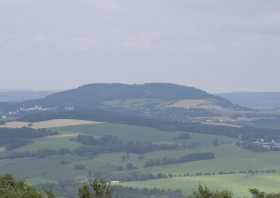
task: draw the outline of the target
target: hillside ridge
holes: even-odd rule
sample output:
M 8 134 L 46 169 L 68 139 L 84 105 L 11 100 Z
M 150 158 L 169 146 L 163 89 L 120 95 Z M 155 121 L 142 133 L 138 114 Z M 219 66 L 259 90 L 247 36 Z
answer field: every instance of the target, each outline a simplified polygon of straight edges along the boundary
M 229 101 L 223 98 L 218 96 L 212 95 L 200 89 L 188 86 L 179 85 L 168 83 L 156 83 L 134 84 L 110 83 L 97 83 L 95 84 L 90 84 L 79 87 L 78 88 L 52 94 L 43 99 L 43 101 L 53 103 L 67 103 L 69 105 L 80 102 L 84 103 L 98 103 L 103 102 L 107 100 L 122 100 L 135 98 L 139 99 L 140 98 L 159 99 L 168 100 L 191 99 L 213 99 L 217 100 L 226 105 L 232 105 Z

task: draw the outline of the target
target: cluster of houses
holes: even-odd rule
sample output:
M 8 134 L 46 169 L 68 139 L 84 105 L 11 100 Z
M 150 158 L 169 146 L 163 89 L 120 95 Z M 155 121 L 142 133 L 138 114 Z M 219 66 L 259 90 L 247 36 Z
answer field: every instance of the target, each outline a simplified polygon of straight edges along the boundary
M 57 107 L 45 107 L 38 105 L 33 105 L 35 106 L 28 107 L 24 107 L 24 106 L 14 111 L 6 112 L 0 112 L 0 121 L 2 120 L 6 120 L 11 118 L 15 118 L 25 113 L 38 112 L 53 111 L 57 109 Z M 67 111 L 74 111 L 75 109 L 75 107 L 73 106 L 66 106 L 62 108 L 62 110 Z
M 269 142 L 264 140 L 265 139 L 258 139 L 252 143 L 255 146 L 265 150 L 272 151 L 279 151 L 280 149 L 280 142 L 277 142 L 274 140 L 273 139 L 270 141 Z

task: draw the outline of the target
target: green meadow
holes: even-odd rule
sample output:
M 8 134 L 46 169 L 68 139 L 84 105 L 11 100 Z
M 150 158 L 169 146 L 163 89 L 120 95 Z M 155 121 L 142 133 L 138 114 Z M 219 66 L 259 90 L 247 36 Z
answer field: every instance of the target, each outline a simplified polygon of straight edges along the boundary
M 187 139 L 178 138 L 184 132 L 169 132 L 147 127 L 143 127 L 121 124 L 101 123 L 103 124 L 86 125 L 56 128 L 51 129 L 59 132 L 59 135 L 35 139 L 33 143 L 17 148 L 15 152 L 34 152 L 44 150 L 56 150 L 65 149 L 74 150 L 79 148 L 83 145 L 70 139 L 80 134 L 88 135 L 96 137 L 107 135 L 115 136 L 124 141 L 161 144 L 163 143 L 193 145 L 182 149 L 153 151 L 142 154 L 135 154 L 124 152 L 110 152 L 101 154 L 94 156 L 81 156 L 72 154 L 48 156 L 44 158 L 26 158 L 6 159 L 0 160 L 0 174 L 11 173 L 34 184 L 51 183 L 73 179 L 79 181 L 88 176 L 89 172 L 93 173 L 127 174 L 152 174 L 156 175 L 160 173 L 173 175 L 173 178 L 142 181 L 121 182 L 121 185 L 142 188 L 178 189 L 186 193 L 190 193 L 199 184 L 203 184 L 207 185 L 213 189 L 228 189 L 239 193 L 238 196 L 244 196 L 248 195 L 248 188 L 256 187 L 267 192 L 274 192 L 279 191 L 280 181 L 280 157 L 280 152 L 252 152 L 247 150 L 241 149 L 236 145 L 237 139 L 220 136 L 193 133 L 189 133 L 191 138 Z M 161 165 L 145 168 L 145 163 L 150 160 L 161 159 L 176 159 L 188 154 L 200 152 L 211 152 L 215 154 L 215 159 L 211 160 L 198 161 L 165 165 Z M 253 175 L 245 174 L 239 174 L 240 171 L 272 170 L 276 170 L 276 174 L 257 174 Z M 208 174 L 206 173 L 216 174 L 209 176 L 201 176 L 183 177 L 187 174 L 196 175 L 197 173 Z M 233 171 L 237 174 L 227 175 L 219 175 L 220 171 Z M 127 169 L 127 164 L 133 164 L 134 169 Z M 6 152 L 3 149 L 2 154 Z
M 124 182 L 119 185 L 126 186 L 136 188 L 149 188 L 147 189 L 158 188 L 168 190 L 181 190 L 184 194 L 188 195 L 197 188 L 199 184 L 203 185 L 207 185 L 210 189 L 215 190 L 229 190 L 233 192 L 238 197 L 249 197 L 250 194 L 248 190 L 253 188 L 257 188 L 262 191 L 269 192 L 279 192 L 280 179 L 280 175 L 260 175 L 256 176 L 236 174 L 237 175 L 211 176 L 187 177 L 180 177 L 168 179 L 153 180 L 132 182 Z
M 152 143 L 157 142 L 157 143 L 162 142 L 169 142 L 180 133 L 170 133 L 156 129 L 153 128 L 137 126 L 121 124 L 115 124 L 105 123 L 103 124 L 85 125 L 65 127 L 59 128 L 55 128 L 58 132 L 63 133 L 76 133 L 95 136 L 103 136 L 108 135 L 115 136 L 123 140 L 132 141 Z

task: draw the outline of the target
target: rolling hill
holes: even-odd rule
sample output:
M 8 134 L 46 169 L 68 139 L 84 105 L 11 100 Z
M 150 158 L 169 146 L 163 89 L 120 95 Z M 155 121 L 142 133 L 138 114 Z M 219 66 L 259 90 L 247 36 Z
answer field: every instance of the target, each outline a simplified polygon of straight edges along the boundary
M 99 83 L 101 84 L 92 84 L 83 86 L 76 89 L 69 90 L 53 94 L 46 97 L 40 102 L 50 105 L 68 105 L 84 107 L 91 107 L 94 105 L 98 105 L 100 106 L 116 100 L 120 101 L 133 100 L 146 100 L 144 99 L 167 101 L 174 101 L 186 99 L 187 100 L 216 100 L 219 105 L 224 106 L 231 106 L 232 104 L 227 100 L 221 97 L 209 94 L 206 92 L 196 88 L 165 83 L 158 83 L 136 84 L 132 85 L 115 83 L 111 84 Z
M 78 184 L 93 177 L 99 177 L 111 181 L 116 181 L 119 186 L 138 188 L 145 191 L 149 188 L 156 188 L 163 192 L 181 192 L 187 196 L 198 183 L 209 185 L 211 189 L 222 189 L 231 186 L 233 190 L 240 192 L 239 196 L 247 196 L 247 189 L 253 186 L 273 192 L 278 189 L 276 185 L 269 188 L 279 177 L 279 150 L 258 150 L 262 147 L 253 147 L 256 139 L 263 139 L 268 142 L 280 141 L 278 124 L 273 130 L 269 124 L 267 128 L 244 127 L 238 124 L 241 119 L 253 119 L 259 116 L 265 118 L 268 114 L 251 110 L 234 104 L 219 96 L 212 95 L 199 89 L 179 85 L 159 83 L 136 85 L 114 84 L 93 84 L 62 92 L 52 94 L 44 98 L 18 103 L 1 103 L 7 109 L 14 109 L 16 122 L 7 121 L 0 129 L 0 133 L 3 137 L 0 146 L 0 174 L 10 173 L 41 187 L 56 186 L 55 191 L 62 197 L 71 197 L 72 189 L 76 190 Z M 17 128 L 18 124 L 32 128 Z M 256 179 L 263 181 L 256 183 Z M 240 181 L 247 180 L 239 185 Z M 164 197 L 173 198 L 166 195 Z
M 231 125 L 240 120 L 247 120 L 248 118 L 263 116 L 252 110 L 234 104 L 223 97 L 210 94 L 205 91 L 192 87 L 166 83 L 126 84 L 115 83 L 111 84 L 101 83 L 96 84 L 91 84 L 79 87 L 74 89 L 56 93 L 49 95 L 42 99 L 31 100 L 19 103 L 0 103 L 0 112 L 11 111 L 19 111 L 25 113 L 34 110 L 34 107 L 42 107 L 41 109 L 35 108 L 35 110 L 66 111 L 72 110 L 79 111 L 92 111 L 97 109 L 102 110 L 125 113 L 152 118 L 185 122 L 193 121 L 211 124 L 222 124 Z

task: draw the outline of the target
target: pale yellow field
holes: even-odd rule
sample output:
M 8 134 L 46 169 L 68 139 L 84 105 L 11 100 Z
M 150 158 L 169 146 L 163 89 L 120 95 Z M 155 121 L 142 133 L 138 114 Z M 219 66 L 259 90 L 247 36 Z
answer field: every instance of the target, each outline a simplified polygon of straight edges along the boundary
M 84 125 L 93 124 L 97 124 L 100 122 L 90 121 L 81 120 L 65 119 L 54 119 L 56 120 L 51 120 L 39 122 L 30 123 L 24 122 L 15 121 L 13 122 L 8 122 L 3 125 L 0 125 L 0 127 L 5 128 L 15 128 L 30 127 L 36 129 L 48 128 L 61 127 L 69 126 Z
M 211 122 L 201 122 L 204 124 L 218 126 L 225 126 L 232 127 L 241 128 L 241 125 L 227 123 L 217 122 L 213 122 L 209 121 Z
M 44 138 L 50 138 L 54 139 L 55 137 L 55 139 L 60 138 L 69 138 L 67 139 L 72 138 L 74 138 L 79 136 L 79 133 L 73 133 L 69 134 L 64 134 L 54 135 L 46 137 Z
M 19 128 L 28 127 L 28 123 L 26 122 L 15 121 L 13 122 L 8 122 L 3 125 L 0 125 L 1 128 Z
M 198 108 L 212 110 L 221 110 L 221 107 L 217 105 L 216 105 L 214 101 L 206 100 L 202 100 L 188 99 L 184 99 L 186 100 L 181 100 L 177 101 L 173 104 L 169 105 L 170 107 L 183 108 L 185 109 Z

